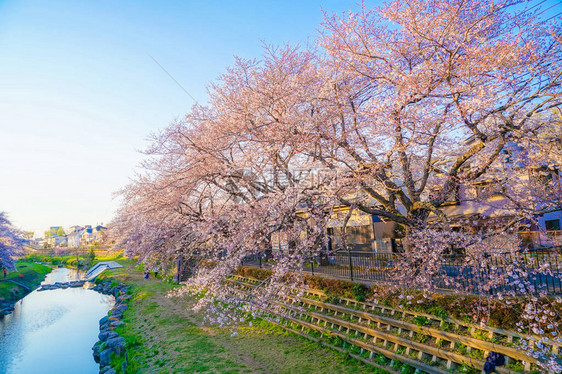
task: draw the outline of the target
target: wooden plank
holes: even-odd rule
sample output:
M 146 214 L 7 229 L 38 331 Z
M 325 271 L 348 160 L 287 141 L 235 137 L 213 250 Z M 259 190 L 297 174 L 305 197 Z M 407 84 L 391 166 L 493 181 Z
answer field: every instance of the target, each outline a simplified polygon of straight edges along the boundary
M 411 331 L 415 331 L 438 338 L 442 338 L 451 341 L 456 341 L 475 348 L 485 351 L 493 351 L 501 353 L 517 360 L 529 362 L 536 364 L 536 359 L 523 353 L 519 350 L 512 348 L 466 336 L 460 335 L 450 332 L 443 331 L 430 327 L 420 326 L 404 321 L 397 320 L 392 318 L 382 316 L 378 316 L 348 308 L 331 304 L 327 304 L 314 300 L 306 299 L 306 303 L 313 305 L 323 305 L 323 308 L 330 309 L 368 319 L 374 322 L 380 322 L 400 328 L 404 328 Z
M 391 359 L 395 359 L 420 369 L 431 374 L 448 374 L 448 371 L 435 367 L 433 367 L 413 359 L 400 355 L 396 353 L 367 343 L 357 339 L 351 338 L 341 333 L 324 329 L 323 327 L 289 317 L 284 317 L 294 323 L 301 324 L 315 330 L 327 335 L 333 335 L 338 336 L 349 343 L 366 349 L 370 351 L 376 351 Z
M 504 336 L 508 338 L 508 342 L 511 342 L 513 338 L 529 340 L 535 339 L 540 340 L 545 338 L 544 336 L 540 336 L 533 334 L 520 334 L 514 331 L 499 328 L 491 326 L 486 326 L 482 327 L 461 321 L 451 317 L 442 318 L 429 314 L 421 312 L 407 310 L 406 313 L 416 316 L 422 316 L 432 320 L 442 321 L 465 327 L 469 329 L 473 328 L 474 329 L 482 330 Z M 392 314 L 399 311 L 389 307 L 383 307 L 376 304 L 365 302 L 358 302 L 364 304 L 365 308 L 381 308 L 384 310 L 390 310 Z M 557 347 L 560 347 L 560 343 L 547 338 L 546 344 Z M 342 297 L 341 300 L 349 300 L 346 298 Z
M 315 315 L 315 317 L 326 320 L 352 330 L 368 334 L 368 335 L 386 340 L 395 344 L 413 348 L 419 351 L 422 351 L 429 354 L 434 355 L 446 360 L 451 360 L 459 363 L 463 363 L 474 366 L 480 369 L 483 369 L 484 362 L 479 360 L 464 356 L 448 351 L 416 342 L 384 332 L 372 329 L 372 328 L 356 324 L 346 321 L 339 320 L 326 316 Z
M 399 372 L 388 367 L 380 365 L 376 363 L 371 360 L 368 360 L 363 357 L 359 356 L 344 349 L 339 347 L 334 346 L 325 342 L 320 339 L 315 338 L 307 334 L 275 322 L 272 322 L 280 327 L 313 341 L 318 343 L 331 349 L 337 350 L 337 351 L 348 354 L 354 358 L 363 362 L 367 364 L 378 368 L 386 371 L 392 374 L 400 374 Z M 370 357 L 370 359 L 372 355 L 372 351 Z

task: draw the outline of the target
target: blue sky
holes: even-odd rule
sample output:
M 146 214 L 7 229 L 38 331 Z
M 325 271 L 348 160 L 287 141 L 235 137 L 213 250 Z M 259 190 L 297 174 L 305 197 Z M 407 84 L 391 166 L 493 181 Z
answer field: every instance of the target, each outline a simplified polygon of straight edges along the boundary
M 93 224 L 109 222 L 119 201 L 112 199 L 113 192 L 125 185 L 142 157 L 137 151 L 146 147 L 146 136 L 185 114 L 193 102 L 148 55 L 153 56 L 199 102 L 206 102 L 206 85 L 220 75 L 232 63 L 234 55 L 249 58 L 260 57 L 262 41 L 273 44 L 288 42 L 304 44 L 314 35 L 322 19 L 321 8 L 331 13 L 358 8 L 355 2 L 337 1 L 150 1 L 0 1 L 0 211 L 6 211 L 14 224 L 20 228 L 35 231 L 38 236 L 51 225 Z

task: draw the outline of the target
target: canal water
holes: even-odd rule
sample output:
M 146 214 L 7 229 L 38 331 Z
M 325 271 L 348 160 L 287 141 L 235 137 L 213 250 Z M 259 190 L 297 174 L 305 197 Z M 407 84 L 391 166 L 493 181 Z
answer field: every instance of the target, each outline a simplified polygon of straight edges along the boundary
M 54 374 L 67 373 L 86 374 L 99 372 L 99 365 L 94 362 L 91 348 L 98 339 L 99 327 L 98 321 L 111 309 L 115 298 L 83 288 L 66 288 L 68 289 L 50 290 L 40 292 L 34 291 L 18 302 L 13 313 L 0 320 L 0 374 Z M 77 271 L 59 267 L 49 274 L 43 283 L 65 282 L 80 279 L 80 275 Z

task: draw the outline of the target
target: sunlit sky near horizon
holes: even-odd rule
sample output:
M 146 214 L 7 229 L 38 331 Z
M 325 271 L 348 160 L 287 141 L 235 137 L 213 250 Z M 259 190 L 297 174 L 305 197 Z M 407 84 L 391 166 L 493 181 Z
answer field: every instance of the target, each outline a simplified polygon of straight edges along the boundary
M 305 44 L 316 32 L 322 19 L 322 9 L 330 13 L 359 8 L 354 1 L 165 1 L 0 1 L 0 211 L 5 211 L 16 227 L 35 232 L 36 238 L 51 226 L 63 226 L 108 223 L 119 203 L 112 194 L 126 184 L 143 156 L 137 152 L 147 146 L 146 136 L 185 114 L 194 101 L 152 60 L 151 55 L 201 104 L 206 100 L 206 86 L 232 64 L 234 55 L 246 58 L 260 57 L 262 43 L 279 44 L 286 42 Z

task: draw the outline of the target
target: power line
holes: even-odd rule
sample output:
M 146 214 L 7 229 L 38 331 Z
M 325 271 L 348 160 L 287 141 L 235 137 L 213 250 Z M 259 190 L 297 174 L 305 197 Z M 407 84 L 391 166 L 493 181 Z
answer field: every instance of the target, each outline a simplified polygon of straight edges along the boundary
M 198 101 L 181 85 L 165 68 L 151 55 L 147 52 L 147 54 L 164 72 L 181 88 L 197 105 L 198 103 Z
M 558 5 L 562 4 L 562 2 L 559 2 L 547 8 L 536 14 L 534 15 L 537 16 L 553 8 Z
M 544 22 L 548 22 L 548 21 L 561 15 L 562 15 L 562 12 L 561 12 L 557 14 L 556 14 L 553 16 L 543 21 Z

